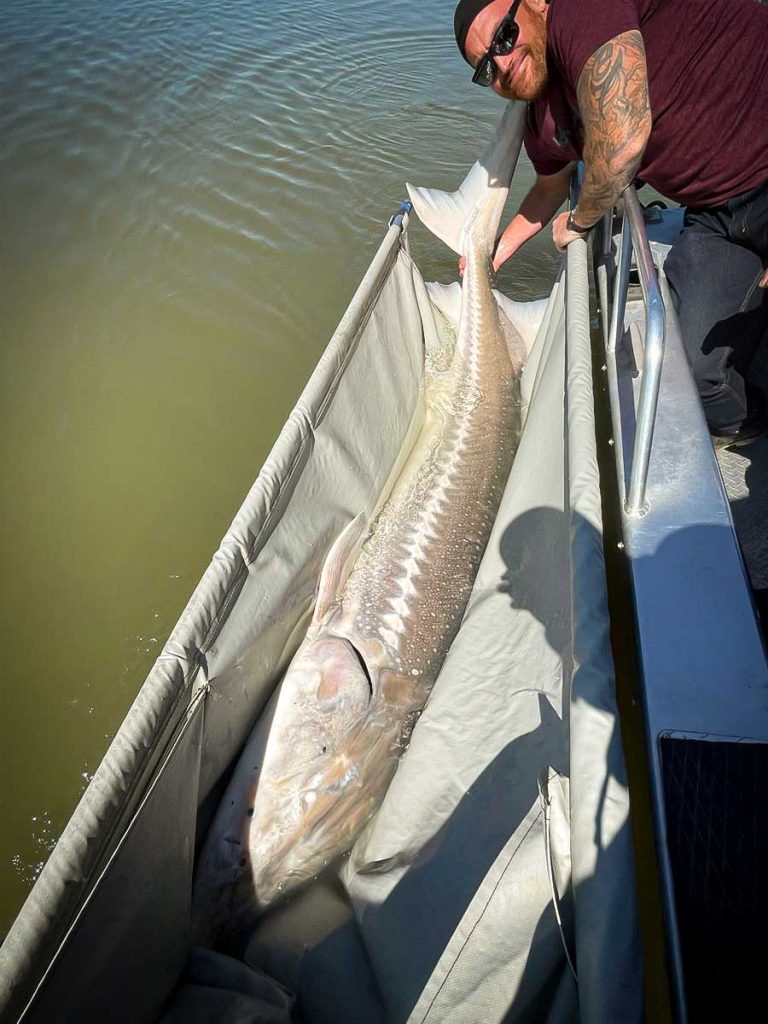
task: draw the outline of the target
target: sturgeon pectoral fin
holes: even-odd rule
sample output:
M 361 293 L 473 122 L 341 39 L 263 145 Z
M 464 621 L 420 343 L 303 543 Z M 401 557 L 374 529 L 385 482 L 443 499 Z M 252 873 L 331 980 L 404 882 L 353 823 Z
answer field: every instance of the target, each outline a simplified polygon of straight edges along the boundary
M 449 322 L 458 327 L 461 309 L 461 301 L 462 295 L 460 282 L 454 282 L 448 285 L 437 282 L 426 282 L 426 286 L 431 303 Z
M 367 528 L 367 516 L 361 512 L 344 528 L 332 545 L 326 557 L 320 576 L 312 625 L 317 625 L 323 620 L 345 582 L 364 538 Z
M 507 334 L 507 326 L 505 320 L 513 327 L 524 346 L 524 357 L 530 353 L 537 336 L 549 299 L 547 298 L 529 301 L 516 301 L 494 289 L 494 294 L 497 300 L 502 318 L 502 326 Z
M 499 320 L 511 363 L 517 375 L 521 373 L 527 359 L 529 349 L 515 323 L 507 316 L 503 307 L 499 305 Z
M 516 302 L 494 288 L 493 292 L 498 304 L 501 324 L 512 364 L 519 374 L 531 349 L 548 300 L 528 302 Z M 431 302 L 447 320 L 458 328 L 461 311 L 462 289 L 459 281 L 448 285 L 436 282 L 428 282 L 426 286 Z

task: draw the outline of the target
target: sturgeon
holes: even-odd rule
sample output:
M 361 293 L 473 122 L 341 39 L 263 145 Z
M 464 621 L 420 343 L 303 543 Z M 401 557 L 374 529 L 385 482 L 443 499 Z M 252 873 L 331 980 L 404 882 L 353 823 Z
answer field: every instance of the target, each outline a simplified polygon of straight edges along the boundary
M 424 224 L 466 259 L 457 340 L 450 366 L 425 385 L 424 423 L 386 502 L 371 526 L 362 514 L 351 522 L 333 544 L 322 568 L 313 618 L 264 721 L 251 735 L 204 847 L 196 880 L 194 907 L 197 935 L 219 944 L 249 925 L 258 914 L 318 873 L 348 849 L 381 802 L 459 626 L 494 520 L 520 435 L 519 361 L 512 363 L 491 284 L 491 253 L 521 144 L 525 106 L 512 102 L 506 109 L 489 148 L 454 194 L 407 186 L 414 208 Z M 526 352 L 520 338 L 511 351 Z

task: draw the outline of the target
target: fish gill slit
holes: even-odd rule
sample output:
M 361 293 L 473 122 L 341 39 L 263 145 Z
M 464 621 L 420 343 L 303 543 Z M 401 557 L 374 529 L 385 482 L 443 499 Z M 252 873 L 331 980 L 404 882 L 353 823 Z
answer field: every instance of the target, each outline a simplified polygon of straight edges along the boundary
M 371 674 L 364 657 L 362 653 L 352 640 L 347 640 L 351 649 L 357 660 L 366 678 L 369 690 L 369 697 L 372 697 L 373 693 L 373 686 Z

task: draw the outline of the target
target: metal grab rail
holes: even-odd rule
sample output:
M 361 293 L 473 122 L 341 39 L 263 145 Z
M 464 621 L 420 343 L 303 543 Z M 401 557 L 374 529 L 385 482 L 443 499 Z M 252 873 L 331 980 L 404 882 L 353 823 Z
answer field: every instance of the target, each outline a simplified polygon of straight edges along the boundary
M 643 211 L 634 186 L 629 186 L 623 194 L 624 213 L 618 249 L 609 334 L 606 343 L 608 353 L 613 355 L 623 331 L 632 254 L 634 250 L 645 305 L 646 321 L 644 341 L 644 360 L 639 400 L 637 406 L 635 435 L 625 503 L 625 513 L 629 516 L 644 516 L 650 508 L 646 500 L 646 490 L 665 346 L 665 308 L 643 220 Z M 612 215 L 608 213 L 604 227 L 610 242 L 610 226 Z

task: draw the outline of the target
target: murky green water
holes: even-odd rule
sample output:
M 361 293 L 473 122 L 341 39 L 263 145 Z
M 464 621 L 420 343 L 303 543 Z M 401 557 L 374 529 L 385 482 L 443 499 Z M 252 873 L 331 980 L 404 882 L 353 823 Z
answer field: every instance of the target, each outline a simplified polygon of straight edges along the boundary
M 404 196 L 404 180 L 453 188 L 485 142 L 501 108 L 497 99 L 472 86 L 451 38 L 452 7 L 441 0 L 313 0 L 66 0 L 6 0 L 0 7 L 0 409 L 3 708 L 0 729 L 0 935 L 14 915 L 253 479 L 380 241 L 386 221 Z M 501 275 L 501 285 L 519 299 L 547 292 L 556 256 L 544 236 Z M 426 276 L 448 281 L 455 277 L 455 259 L 441 245 L 414 227 L 414 252 Z M 532 179 L 527 165 L 518 174 L 513 202 Z

